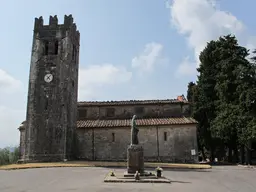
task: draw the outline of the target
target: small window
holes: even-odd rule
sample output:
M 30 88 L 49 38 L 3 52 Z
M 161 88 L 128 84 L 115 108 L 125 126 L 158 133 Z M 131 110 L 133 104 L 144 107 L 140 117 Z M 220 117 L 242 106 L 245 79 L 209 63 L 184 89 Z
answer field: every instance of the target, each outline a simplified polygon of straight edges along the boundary
M 46 99 L 45 104 L 45 111 L 49 110 L 48 109 L 48 99 Z
M 85 119 L 87 116 L 87 110 L 86 109 L 82 109 L 78 111 L 78 115 L 80 120 Z
M 144 112 L 144 107 L 135 107 L 135 114 L 143 114 Z
M 55 41 L 55 55 L 58 55 L 58 41 Z
M 45 43 L 44 47 L 45 45 L 44 50 L 44 54 L 47 55 L 48 55 L 49 45 L 49 41 L 45 41 Z
M 72 87 L 74 87 L 74 80 L 72 80 Z
M 115 142 L 115 133 L 112 133 L 112 142 Z
M 164 141 L 167 141 L 167 132 L 164 132 Z
M 107 108 L 106 111 L 106 116 L 109 117 L 114 117 L 115 115 L 115 108 Z

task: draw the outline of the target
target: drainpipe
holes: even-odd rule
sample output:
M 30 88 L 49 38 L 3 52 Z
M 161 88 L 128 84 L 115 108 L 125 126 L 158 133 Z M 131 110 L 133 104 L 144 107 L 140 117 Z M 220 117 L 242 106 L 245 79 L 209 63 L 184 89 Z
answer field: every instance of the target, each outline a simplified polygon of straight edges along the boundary
M 158 126 L 156 126 L 157 136 L 157 160 L 160 161 L 159 152 L 159 137 Z
M 92 160 L 95 160 L 95 150 L 94 137 L 94 128 L 92 128 Z
M 64 149 L 63 157 L 63 161 L 66 162 L 67 161 L 66 156 L 66 148 L 67 134 L 67 122 L 65 121 L 66 126 L 64 126 L 64 144 L 63 148 L 64 146 L 63 151 Z M 66 113 L 65 116 L 66 117 Z M 66 120 L 66 118 L 64 119 Z

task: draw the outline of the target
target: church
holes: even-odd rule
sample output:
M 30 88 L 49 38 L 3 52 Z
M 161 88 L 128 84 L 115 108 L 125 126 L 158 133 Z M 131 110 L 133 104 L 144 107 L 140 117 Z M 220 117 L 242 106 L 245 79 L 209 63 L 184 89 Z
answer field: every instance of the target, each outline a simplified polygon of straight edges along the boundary
M 73 19 L 72 15 L 65 15 L 63 24 L 59 24 L 57 16 L 50 16 L 49 24 L 45 25 L 42 16 L 35 19 L 28 91 L 27 111 L 26 120 L 19 126 L 20 136 L 20 160 L 24 162 L 42 162 L 74 160 L 72 159 L 99 161 L 126 161 L 127 157 L 127 148 L 130 143 L 131 121 L 133 115 L 136 115 L 136 122 L 138 130 L 139 144 L 143 146 L 144 150 L 144 157 L 145 161 L 196 163 L 198 159 L 197 132 L 197 123 L 193 118 L 189 117 L 189 104 L 183 95 L 174 99 L 154 100 L 101 101 L 77 101 L 80 38 L 80 34 Z

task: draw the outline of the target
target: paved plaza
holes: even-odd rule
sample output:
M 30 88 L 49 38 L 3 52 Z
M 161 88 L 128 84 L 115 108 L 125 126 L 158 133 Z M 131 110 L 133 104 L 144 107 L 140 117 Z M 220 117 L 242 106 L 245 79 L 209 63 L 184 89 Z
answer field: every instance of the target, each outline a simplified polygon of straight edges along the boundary
M 48 168 L 0 171 L 0 192 L 63 192 L 67 191 L 82 192 L 101 192 L 138 191 L 142 192 L 155 191 L 179 191 L 186 192 L 184 191 L 195 192 L 256 192 L 256 169 L 251 169 L 234 166 L 220 166 L 207 170 L 164 170 L 164 175 L 174 181 L 170 184 L 132 183 L 103 183 L 104 178 L 111 170 L 115 170 L 116 172 L 124 171 L 124 169 L 96 168 L 85 167 L 69 168 Z

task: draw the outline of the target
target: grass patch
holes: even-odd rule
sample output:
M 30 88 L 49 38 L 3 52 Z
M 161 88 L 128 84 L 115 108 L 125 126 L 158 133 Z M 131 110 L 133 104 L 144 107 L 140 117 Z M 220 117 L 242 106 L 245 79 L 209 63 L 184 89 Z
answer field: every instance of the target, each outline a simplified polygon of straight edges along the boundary
M 145 166 L 148 167 L 152 167 L 154 168 L 160 166 L 158 167 L 167 168 L 174 168 L 189 169 L 210 169 L 211 167 L 210 165 L 206 164 L 186 164 L 170 163 L 145 163 Z
M 38 168 L 43 168 L 60 167 L 89 167 L 93 166 L 85 163 L 80 163 L 66 162 L 68 163 L 62 162 L 56 162 L 54 163 L 31 163 L 17 164 L 13 164 L 0 166 L 0 170 L 6 170 L 21 169 Z
M 124 162 L 116 162 L 96 161 L 70 161 L 70 162 L 40 163 L 34 163 L 16 164 L 6 165 L 0 166 L 0 170 L 7 170 L 22 169 L 37 168 L 41 168 L 62 167 L 126 167 L 128 163 Z M 171 168 L 190 169 L 210 169 L 211 167 L 210 165 L 202 164 L 185 164 L 165 163 L 154 163 L 146 162 L 144 166 L 146 167 L 144 168 L 155 168 L 159 166 L 159 167 L 166 168 Z

